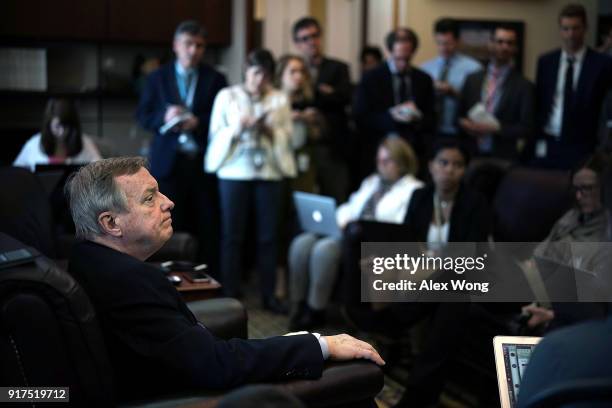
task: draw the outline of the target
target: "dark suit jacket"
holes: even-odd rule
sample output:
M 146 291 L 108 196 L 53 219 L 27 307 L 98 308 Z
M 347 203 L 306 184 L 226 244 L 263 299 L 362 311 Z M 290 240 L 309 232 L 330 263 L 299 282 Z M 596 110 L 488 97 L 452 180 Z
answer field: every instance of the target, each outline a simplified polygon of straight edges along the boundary
M 319 109 L 325 118 L 327 126 L 327 130 L 324 135 L 322 141 L 330 145 L 336 156 L 342 156 L 347 152 L 348 129 L 348 124 L 346 112 L 346 107 L 350 104 L 351 92 L 351 86 L 349 69 L 347 64 L 338 60 L 323 57 L 321 63 L 318 68 L 318 75 L 315 87 L 315 107 Z M 330 94 L 326 94 L 319 91 L 318 86 L 322 84 L 326 84 L 334 88 L 334 92 Z
M 365 74 L 357 87 L 353 109 L 353 113 L 360 132 L 368 138 L 375 138 L 377 142 L 390 132 L 397 132 L 408 141 L 412 143 L 417 150 L 422 146 L 425 138 L 432 135 L 435 130 L 435 97 L 432 79 L 423 71 L 415 67 L 411 68 L 410 73 L 412 88 L 412 99 L 424 116 L 420 121 L 408 124 L 395 122 L 388 110 L 395 105 L 392 74 L 387 63 L 383 63 Z
M 167 280 L 159 269 L 118 251 L 86 240 L 74 246 L 68 270 L 85 289 L 95 307 L 115 374 L 116 385 L 123 398 L 144 397 L 148 394 L 197 388 L 216 389 L 232 387 L 249 382 L 271 381 L 298 377 L 315 378 L 321 376 L 323 361 L 319 343 L 313 334 L 255 340 L 234 339 L 226 341 L 215 338 L 192 314 L 176 290 Z
M 612 339 L 612 318 L 581 324 L 558 330 L 545 337 L 535 349 L 529 362 L 520 386 L 518 408 L 525 408 L 529 406 L 529 401 L 537 394 L 549 388 L 567 381 L 608 378 L 612 378 L 612 367 L 609 363 L 612 359 L 612 350 L 610 346 Z M 579 406 L 584 407 L 607 407 L 610 403 L 603 403 L 599 404 L 592 402 Z M 579 404 L 570 404 L 574 406 Z
M 451 212 L 448 242 L 483 242 L 487 241 L 490 228 L 491 217 L 486 198 L 477 192 L 469 190 L 463 185 L 457 194 Z M 433 199 L 435 188 L 431 184 L 420 189 L 414 191 L 403 223 L 408 227 L 408 235 L 413 242 L 426 242 L 428 232 L 433 216 Z
M 612 58 L 588 48 L 585 54 L 576 90 L 572 112 L 572 126 L 568 129 L 562 129 L 561 142 L 569 146 L 574 159 L 593 151 L 597 142 L 597 126 L 603 100 L 612 83 Z M 540 57 L 538 61 L 536 79 L 537 111 L 537 125 L 542 132 L 545 127 L 551 114 L 556 86 L 561 55 L 561 50 L 555 50 Z
M 518 71 L 511 69 L 502 86 L 502 95 L 496 108 L 494 114 L 501 124 L 501 129 L 494 136 L 492 156 L 514 160 L 518 154 L 516 147 L 519 139 L 527 140 L 531 138 L 535 125 L 535 97 L 533 84 L 522 76 Z M 471 74 L 466 79 L 459 100 L 458 118 L 466 117 L 471 108 L 482 100 L 482 89 L 486 76 L 486 70 Z
M 164 116 L 168 105 L 182 105 L 175 72 L 175 62 L 172 61 L 150 74 L 142 93 L 137 111 L 137 119 L 142 127 L 155 134 L 150 149 L 151 173 L 154 177 L 164 179 L 169 175 L 174 163 L 179 132 L 170 132 L 162 136 L 158 131 L 164 122 Z M 194 96 L 192 111 L 199 119 L 199 125 L 195 134 L 195 138 L 203 155 L 205 153 L 208 143 L 208 133 L 210 117 L 215 97 L 218 92 L 227 85 L 226 78 L 221 74 L 208 65 L 201 65 L 198 69 L 198 81 Z

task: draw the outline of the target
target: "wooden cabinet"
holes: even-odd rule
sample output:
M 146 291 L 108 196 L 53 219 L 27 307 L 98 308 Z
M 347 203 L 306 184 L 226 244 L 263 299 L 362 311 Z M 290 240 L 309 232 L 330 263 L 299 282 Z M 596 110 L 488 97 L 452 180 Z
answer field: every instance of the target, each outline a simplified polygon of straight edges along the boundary
M 106 33 L 106 1 L 100 0 L 91 1 L 73 0 L 2 0 L 0 4 L 0 14 L 2 21 L 0 25 L 0 37 L 35 39 L 86 40 L 100 40 L 104 38 Z
M 183 20 L 192 19 L 198 20 L 206 26 L 209 34 L 208 43 L 213 46 L 229 46 L 231 42 L 231 0 L 92 0 L 88 1 L 76 0 L 1 0 L 0 5 L 0 15 L 2 19 L 0 26 L 0 36 L 13 38 L 58 40 L 111 41 L 125 41 L 133 43 L 158 44 L 169 44 L 177 24 Z

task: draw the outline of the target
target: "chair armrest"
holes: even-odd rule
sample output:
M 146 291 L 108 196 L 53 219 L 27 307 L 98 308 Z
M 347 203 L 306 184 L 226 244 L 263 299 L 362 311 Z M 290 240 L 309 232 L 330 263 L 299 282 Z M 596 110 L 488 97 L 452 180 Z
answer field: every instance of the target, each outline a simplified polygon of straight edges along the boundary
M 306 403 L 308 407 L 328 407 L 340 405 L 347 405 L 368 399 L 373 399 L 384 386 L 384 376 L 381 368 L 368 360 L 355 360 L 346 362 L 332 362 L 326 363 L 321 378 L 314 380 L 295 380 L 280 385 Z
M 294 380 L 284 383 L 275 383 L 270 385 L 279 387 L 300 399 L 309 407 L 318 408 L 340 406 L 351 406 L 355 403 L 374 398 L 382 389 L 384 382 L 384 377 L 381 369 L 373 363 L 363 360 L 354 360 L 356 361 L 327 363 L 325 367 L 321 378 L 314 380 Z M 142 407 L 155 408 L 183 407 L 200 408 L 216 407 L 220 400 L 234 389 L 222 391 L 200 391 L 186 392 L 168 396 L 152 401 L 142 401 L 121 405 L 122 408 L 138 408 Z
M 187 305 L 199 321 L 205 325 L 216 337 L 227 340 L 233 338 L 248 338 L 248 330 L 247 323 L 248 319 L 246 310 L 240 301 L 232 298 L 216 298 L 205 300 L 188 302 Z

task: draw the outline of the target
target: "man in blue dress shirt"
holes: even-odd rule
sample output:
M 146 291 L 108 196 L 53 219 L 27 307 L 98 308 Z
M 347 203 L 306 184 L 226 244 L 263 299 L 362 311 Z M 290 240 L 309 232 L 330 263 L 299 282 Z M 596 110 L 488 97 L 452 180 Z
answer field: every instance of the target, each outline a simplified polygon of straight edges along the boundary
M 457 98 L 463 86 L 464 81 L 467 76 L 482 69 L 481 64 L 476 60 L 458 52 L 459 40 L 459 29 L 455 20 L 444 18 L 437 21 L 434 26 L 434 35 L 439 54 L 438 56 L 424 63 L 421 68 L 431 76 L 434 81 L 434 85 L 436 92 L 436 104 L 438 119 L 438 135 L 453 136 L 459 132 L 456 126 L 457 112 Z

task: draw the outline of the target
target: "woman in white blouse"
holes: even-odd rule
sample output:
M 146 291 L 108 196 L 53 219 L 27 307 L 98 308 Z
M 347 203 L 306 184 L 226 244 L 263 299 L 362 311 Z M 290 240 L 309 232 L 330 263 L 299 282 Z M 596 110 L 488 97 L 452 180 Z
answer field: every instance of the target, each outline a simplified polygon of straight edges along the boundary
M 82 164 L 101 159 L 100 154 L 90 136 L 82 134 L 79 116 L 75 105 L 72 101 L 65 99 L 50 99 L 46 105 L 41 132 L 34 135 L 25 143 L 13 164 L 15 166 L 26 167 L 34 172 L 36 164 Z
M 417 170 L 417 160 L 414 152 L 408 143 L 398 137 L 391 136 L 383 140 L 379 146 L 376 159 L 377 165 L 377 172 L 365 178 L 357 191 L 352 194 L 347 202 L 338 207 L 336 214 L 337 225 L 343 230 L 351 221 L 366 220 L 399 224 L 403 222 L 413 191 L 423 186 L 423 182 L 413 177 Z M 293 309 L 289 330 L 308 330 L 323 324 L 325 319 L 325 311 L 338 274 L 341 257 L 341 242 L 339 238 L 318 236 L 311 233 L 303 233 L 294 239 L 289 250 L 290 292 Z
M 264 309 L 282 313 L 283 307 L 274 296 L 276 281 L 278 207 L 282 192 L 282 178 L 295 176 L 296 168 L 291 145 L 292 124 L 290 107 L 286 94 L 273 88 L 271 82 L 274 69 L 274 59 L 268 50 L 256 50 L 248 54 L 245 83 L 223 89 L 216 97 L 211 117 L 209 143 L 205 159 L 205 169 L 209 172 L 215 172 L 219 178 L 222 224 L 221 261 L 221 274 L 226 295 L 236 297 L 241 296 L 240 279 L 243 246 L 246 237 L 247 219 L 254 208 L 257 243 L 256 253 Z

